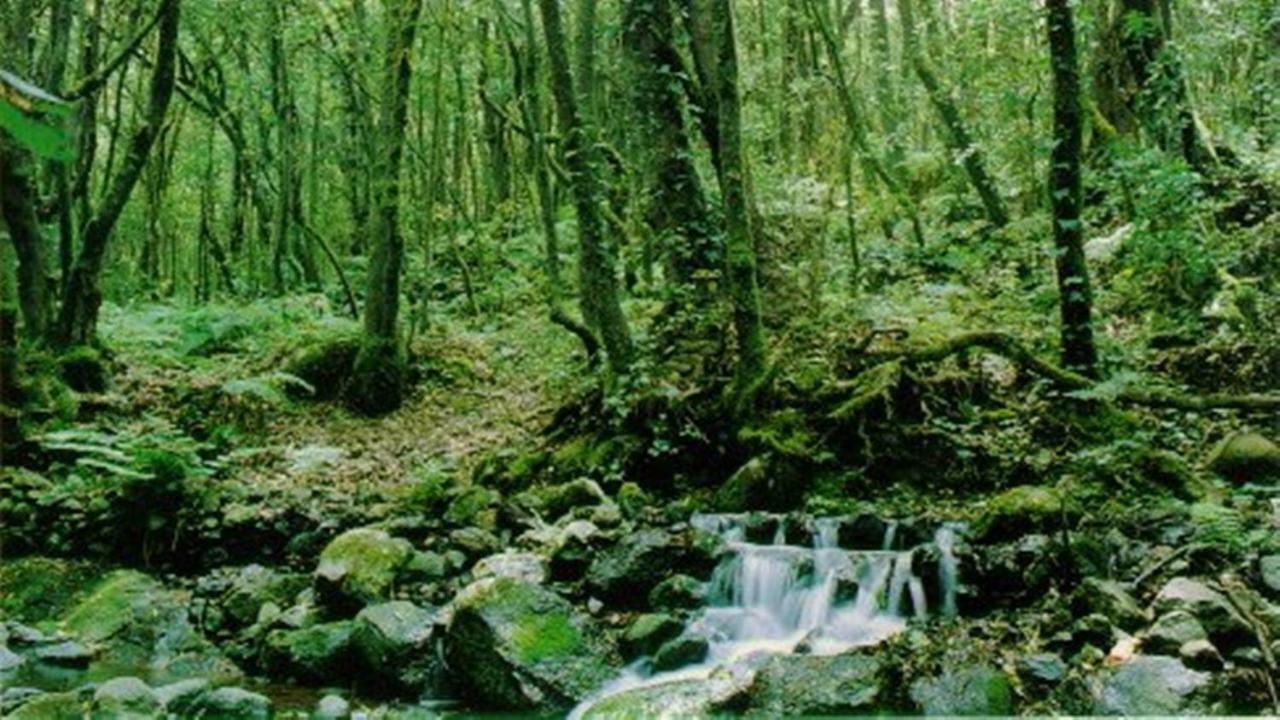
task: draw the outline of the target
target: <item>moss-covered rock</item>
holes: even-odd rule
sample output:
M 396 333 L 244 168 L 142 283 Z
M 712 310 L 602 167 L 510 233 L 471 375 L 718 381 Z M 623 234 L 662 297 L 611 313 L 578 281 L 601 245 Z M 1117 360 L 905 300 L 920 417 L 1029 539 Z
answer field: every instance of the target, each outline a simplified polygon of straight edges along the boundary
M 94 662 L 103 667 L 129 667 L 148 666 L 152 673 L 170 680 L 201 676 L 229 679 L 240 677 L 240 673 L 192 624 L 188 611 L 190 600 L 188 593 L 170 590 L 148 576 L 135 571 L 122 570 L 108 574 L 62 618 L 61 627 L 81 641 L 98 649 Z
M 1251 482 L 1259 483 L 1280 480 L 1280 446 L 1258 433 L 1244 432 L 1233 434 L 1222 441 L 1213 451 L 1208 461 L 1208 467 L 1220 476 L 1238 483 Z
M 450 503 L 444 517 L 445 521 L 455 526 L 476 526 L 488 530 L 496 528 L 497 508 L 501 501 L 501 495 L 497 491 L 477 485 L 471 485 L 459 490 Z
M 542 507 L 545 513 L 545 519 L 551 521 L 576 508 L 597 506 L 608 502 L 608 498 L 596 482 L 586 478 L 579 478 L 547 488 L 540 493 L 542 497 Z
M 911 696 L 926 716 L 1007 716 L 1013 713 L 1013 691 L 1007 676 L 995 668 L 983 665 L 971 665 L 951 669 L 936 677 L 918 681 L 912 686 Z
M 772 452 L 767 452 L 753 458 L 735 471 L 716 491 L 713 502 L 716 509 L 725 512 L 739 512 L 753 510 L 784 511 L 794 510 L 802 505 L 809 486 L 809 479 L 796 473 L 791 462 Z
M 356 617 L 351 640 L 353 649 L 362 669 L 362 685 L 376 691 L 404 694 L 413 698 L 440 688 L 443 677 L 443 669 L 438 661 L 434 646 L 435 612 L 403 601 L 395 601 L 367 607 Z
M 650 606 L 656 610 L 668 611 L 689 610 L 699 608 L 705 604 L 707 593 L 703 583 L 687 575 L 677 574 L 666 579 L 653 588 L 649 595 Z
M 239 720 L 268 720 L 271 716 L 271 701 L 266 696 L 237 687 L 223 687 L 201 695 L 195 705 L 193 717 L 206 718 L 235 718 Z
M 667 672 L 703 662 L 706 658 L 710 649 L 708 640 L 704 637 L 692 635 L 686 635 L 671 640 L 665 643 L 654 653 L 651 661 L 652 669 L 656 672 Z
M 327 339 L 300 352 L 286 366 L 286 372 L 303 380 L 314 390 L 311 398 L 319 400 L 333 400 L 339 397 L 351 374 L 360 346 L 359 336 L 355 331 L 345 335 Z M 290 387 L 290 392 L 296 397 L 306 396 L 301 388 Z
M 351 642 L 354 621 L 338 621 L 296 630 L 275 630 L 267 635 L 263 649 L 262 664 L 264 670 L 271 676 L 291 678 L 309 683 L 323 683 L 350 674 Z
M 630 659 L 655 653 L 663 644 L 678 637 L 683 631 L 684 625 L 674 617 L 665 613 L 642 614 L 630 624 L 622 636 L 620 646 L 626 658 Z
M 1107 676 L 1099 687 L 1094 710 L 1098 715 L 1148 716 L 1176 716 L 1201 714 L 1206 710 L 1204 697 L 1211 675 L 1187 669 L 1177 658 L 1150 656 L 1137 656 Z
M 1130 633 L 1135 632 L 1150 621 L 1150 616 L 1124 587 L 1118 583 L 1097 578 L 1086 578 L 1072 595 L 1072 610 L 1078 615 L 1100 614 L 1108 618 L 1113 624 Z
M 503 709 L 562 709 L 577 703 L 614 676 L 621 663 L 614 646 L 590 619 L 576 612 L 566 601 L 547 589 L 510 578 L 477 580 L 455 599 L 454 613 L 445 638 L 445 657 L 470 700 L 479 706 Z
M 337 613 L 354 613 L 365 605 L 389 600 L 400 574 L 413 558 L 413 548 L 407 540 L 392 537 L 384 531 L 371 528 L 358 528 L 344 533 L 333 540 L 323 551 L 314 578 L 317 599 L 325 607 Z
M 69 349 L 58 358 L 59 371 L 63 380 L 73 391 L 84 393 L 100 393 L 105 391 L 108 385 L 109 375 L 106 363 L 99 349 L 85 345 L 79 345 Z
M 310 583 L 305 575 L 279 572 L 254 564 L 242 568 L 237 572 L 221 602 L 224 618 L 230 629 L 247 627 L 256 621 L 262 606 L 270 602 L 282 607 L 290 606 L 295 596 Z
M 755 674 L 733 668 L 716 670 L 708 679 L 680 680 L 642 687 L 608 695 L 595 702 L 582 713 L 583 720 L 644 720 L 657 717 L 707 717 L 718 713 L 741 708 L 747 691 Z
M 29 624 L 39 623 L 60 616 L 102 576 L 102 568 L 98 563 L 39 557 L 26 557 L 0 562 L 0 620 L 12 620 Z
M 132 720 L 159 716 L 161 709 L 161 703 L 155 691 L 139 678 L 133 677 L 118 677 L 107 681 L 98 686 L 93 696 L 93 712 L 95 717 L 99 716 Z
M 750 711 L 775 716 L 812 715 L 867 715 L 880 710 L 886 694 L 883 686 L 886 681 L 882 673 L 882 662 L 872 654 L 853 654 L 827 657 L 791 655 L 777 656 L 768 660 L 758 671 L 747 695 L 747 705 Z
M 37 696 L 23 704 L 7 716 L 8 720 L 82 720 L 89 714 L 90 702 L 75 692 L 48 693 Z
M 989 543 L 1010 540 L 1029 533 L 1049 533 L 1061 528 L 1064 519 L 1070 514 L 1070 510 L 1057 490 L 1041 486 L 1026 485 L 1009 489 L 989 500 L 984 512 L 974 526 L 974 539 L 978 542 Z
M 628 536 L 593 561 L 587 575 L 588 585 L 600 598 L 617 606 L 633 608 L 643 607 L 652 589 L 672 574 L 681 573 L 697 578 L 706 578 L 714 569 L 723 545 L 719 537 L 693 529 L 678 533 L 652 529 L 639 531 Z

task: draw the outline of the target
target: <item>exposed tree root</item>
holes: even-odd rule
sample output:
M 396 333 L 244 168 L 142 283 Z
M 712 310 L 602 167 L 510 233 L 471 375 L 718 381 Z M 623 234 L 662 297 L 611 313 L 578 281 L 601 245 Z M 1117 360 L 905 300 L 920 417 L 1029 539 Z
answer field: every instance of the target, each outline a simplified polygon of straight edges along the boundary
M 1068 390 L 1085 391 L 1098 387 L 1098 383 L 1085 376 L 1052 364 L 1036 356 L 1019 340 L 1010 334 L 997 331 L 974 331 L 960 334 L 931 346 L 908 351 L 875 353 L 870 356 L 883 362 L 842 386 L 852 389 L 857 397 L 865 387 L 861 376 L 879 371 L 881 366 L 896 363 L 902 367 L 940 361 L 971 348 L 980 347 L 1003 356 L 1025 369 L 1047 379 Z M 1280 394 L 1192 394 L 1164 388 L 1119 388 L 1109 398 L 1118 403 L 1194 411 L 1217 409 L 1230 409 L 1250 411 L 1280 411 Z M 856 397 L 837 411 L 837 415 L 848 414 L 850 402 L 856 404 Z

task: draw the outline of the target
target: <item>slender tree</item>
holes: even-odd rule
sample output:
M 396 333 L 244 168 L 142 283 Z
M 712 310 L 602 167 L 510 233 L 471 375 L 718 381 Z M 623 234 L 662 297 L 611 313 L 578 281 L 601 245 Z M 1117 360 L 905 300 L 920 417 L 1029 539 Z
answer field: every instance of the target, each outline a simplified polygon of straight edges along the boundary
M 731 295 L 738 353 L 733 392 L 735 408 L 742 411 L 751 402 L 766 374 L 766 353 L 751 215 L 749 210 L 747 170 L 742 141 L 741 104 L 738 86 L 738 62 L 734 20 L 731 0 L 712 0 L 711 7 L 716 23 L 715 43 L 717 47 L 715 72 L 719 127 L 720 185 L 723 198 L 726 231 L 725 248 L 728 284 Z
M 1073 16 L 1069 0 L 1046 0 L 1048 20 L 1048 40 L 1054 92 L 1053 146 L 1049 182 L 1054 223 L 1053 227 L 1061 320 L 1061 350 L 1063 365 L 1086 375 L 1095 375 L 1097 359 L 1091 320 L 1092 306 L 1091 286 L 1083 248 L 1081 157 L 1083 142 L 1083 128 L 1080 81 Z
M 388 33 L 378 133 L 381 144 L 373 189 L 374 201 L 371 233 L 373 244 L 369 267 L 367 297 L 364 312 L 364 339 L 355 361 L 348 397 L 353 407 L 366 413 L 379 414 L 394 410 L 403 403 L 405 366 L 398 330 L 400 285 L 404 246 L 399 223 L 401 192 L 400 172 L 405 143 L 409 95 L 412 76 L 412 53 L 423 0 L 386 0 Z
M 147 162 L 148 157 L 160 133 L 175 88 L 178 38 L 181 0 L 162 0 L 160 13 L 157 47 L 149 84 L 148 103 L 142 121 L 131 137 L 126 154 L 118 171 L 106 186 L 104 198 L 99 208 L 87 221 L 81 234 L 81 248 L 66 283 L 58 322 L 56 342 L 63 347 L 95 341 L 98 313 L 102 299 L 98 284 L 110 236 Z
M 563 137 L 564 157 L 571 181 L 579 228 L 579 278 L 583 315 L 588 325 L 601 336 L 609 365 L 615 374 L 624 374 L 630 365 L 633 351 L 629 326 L 622 310 L 612 254 L 604 238 L 600 206 L 599 148 L 590 141 L 591 134 L 587 129 L 590 121 L 581 114 L 570 67 L 558 0 L 539 0 L 548 54 L 552 91 Z

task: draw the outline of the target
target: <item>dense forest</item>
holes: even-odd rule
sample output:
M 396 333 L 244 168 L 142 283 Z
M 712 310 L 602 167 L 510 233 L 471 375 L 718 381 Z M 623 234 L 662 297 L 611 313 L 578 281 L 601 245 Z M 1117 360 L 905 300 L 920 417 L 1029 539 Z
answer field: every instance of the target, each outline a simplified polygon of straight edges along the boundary
M 1258 0 L 0 0 L 0 716 L 18 718 L 163 718 L 699 717 L 717 715 L 1280 715 L 1280 2 Z

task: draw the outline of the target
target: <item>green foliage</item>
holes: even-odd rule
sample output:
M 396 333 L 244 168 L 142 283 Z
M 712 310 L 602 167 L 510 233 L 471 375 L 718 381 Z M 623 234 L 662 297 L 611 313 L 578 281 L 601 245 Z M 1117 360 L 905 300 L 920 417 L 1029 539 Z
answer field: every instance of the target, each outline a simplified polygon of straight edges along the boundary
M 1219 504 L 1201 502 L 1190 505 L 1190 518 L 1195 530 L 1194 540 L 1237 557 L 1251 546 L 1261 542 L 1268 534 L 1265 529 L 1251 527 L 1239 510 Z
M 93 347 L 82 345 L 67 350 L 59 357 L 58 362 L 62 378 L 72 390 L 84 393 L 105 391 L 108 380 L 108 372 L 101 351 Z
M 92 425 L 47 432 L 35 438 L 42 450 L 54 462 L 44 476 L 18 473 L 8 474 L 0 485 L 0 519 L 7 546 L 37 548 L 56 553 L 84 546 L 99 552 L 116 553 L 132 561 L 147 563 L 180 550 L 183 528 L 198 528 L 205 513 L 213 510 L 218 501 L 218 486 L 212 481 L 221 464 L 209 456 L 212 448 L 194 440 L 162 421 L 151 419 L 117 431 Z
M 372 416 L 384 415 L 398 409 L 403 402 L 406 390 L 406 360 L 404 351 L 396 340 L 365 339 L 353 363 L 351 378 L 344 392 L 348 406 L 359 413 Z

